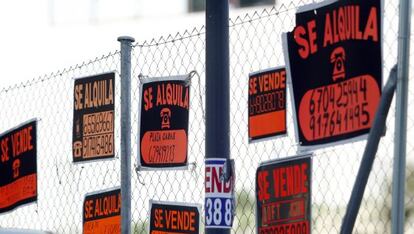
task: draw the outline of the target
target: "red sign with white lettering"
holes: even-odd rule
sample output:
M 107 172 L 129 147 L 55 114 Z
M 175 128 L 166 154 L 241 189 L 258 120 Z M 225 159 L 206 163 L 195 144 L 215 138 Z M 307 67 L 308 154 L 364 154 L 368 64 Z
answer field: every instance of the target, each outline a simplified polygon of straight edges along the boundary
M 311 156 L 307 155 L 268 162 L 261 164 L 257 170 L 256 175 L 256 187 L 257 223 L 258 233 L 310 233 L 311 209 Z

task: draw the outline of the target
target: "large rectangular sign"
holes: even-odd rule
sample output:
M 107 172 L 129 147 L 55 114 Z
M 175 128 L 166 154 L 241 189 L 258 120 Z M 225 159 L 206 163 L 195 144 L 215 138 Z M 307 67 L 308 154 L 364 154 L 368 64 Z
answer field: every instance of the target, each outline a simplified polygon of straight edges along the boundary
M 21 205 L 36 201 L 37 199 L 37 120 L 32 120 L 8 131 L 0 136 L 0 213 L 9 211 Z
M 381 28 L 381 0 L 359 1 L 343 0 L 341 1 L 329 1 L 303 7 L 296 15 L 296 25 L 292 32 L 285 33 L 283 38 L 285 58 L 294 102 L 295 123 L 297 140 L 302 148 L 319 148 L 329 145 L 357 140 L 368 133 L 371 127 L 381 95 L 382 79 Z
M 115 72 L 98 75 L 77 79 L 76 78 L 74 88 L 74 104 L 73 127 L 73 161 L 78 162 L 101 159 L 113 158 L 115 150 L 114 137 L 114 121 L 115 117 L 114 113 L 115 93 Z
M 311 185 L 312 161 L 310 155 L 305 156 L 294 157 L 263 163 L 258 167 L 256 174 L 256 199 L 257 233 L 263 234 L 268 233 L 297 233 L 306 234 L 310 233 L 311 227 Z
M 118 187 L 114 189 L 100 191 L 92 193 L 86 195 L 83 204 L 83 234 L 94 234 L 109 233 L 114 234 L 121 233 L 121 191 Z
M 197 204 L 184 203 L 172 202 L 163 202 L 150 200 L 150 218 L 149 233 L 152 234 L 196 234 L 200 233 L 200 215 L 201 205 Z
M 219 158 L 208 158 L 205 162 L 205 222 L 206 228 L 225 228 L 229 229 L 232 227 L 235 211 L 234 185 L 235 179 L 234 172 L 227 182 L 224 181 L 224 166 L 227 159 Z
M 278 67 L 252 73 L 249 74 L 249 95 L 248 99 L 249 113 L 248 129 L 249 141 L 252 142 L 286 134 L 286 71 L 284 67 Z
M 187 156 L 188 152 L 188 129 L 190 96 L 190 84 L 188 76 L 177 76 L 173 77 L 152 78 L 142 82 L 141 89 L 140 123 L 139 126 L 139 162 L 141 169 L 159 169 L 164 168 L 168 169 L 179 168 L 186 168 L 188 164 Z

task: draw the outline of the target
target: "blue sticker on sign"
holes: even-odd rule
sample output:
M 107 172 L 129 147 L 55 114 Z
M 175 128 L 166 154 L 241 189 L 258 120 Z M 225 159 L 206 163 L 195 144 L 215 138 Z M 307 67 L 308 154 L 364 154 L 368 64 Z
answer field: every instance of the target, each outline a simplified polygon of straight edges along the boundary
M 205 222 L 206 228 L 226 228 L 231 229 L 234 217 L 235 206 L 234 201 L 234 172 L 232 177 L 226 182 L 223 179 L 224 165 L 227 160 L 220 158 L 211 158 L 206 160 L 205 167 Z

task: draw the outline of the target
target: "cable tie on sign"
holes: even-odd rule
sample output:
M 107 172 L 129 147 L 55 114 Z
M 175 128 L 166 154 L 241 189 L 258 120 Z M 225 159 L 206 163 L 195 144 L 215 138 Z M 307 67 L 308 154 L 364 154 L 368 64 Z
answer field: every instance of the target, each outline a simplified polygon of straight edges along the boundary
M 192 177 L 196 178 L 196 172 L 197 164 L 194 160 L 194 162 L 190 162 L 189 165 L 189 170 Z
M 108 171 L 110 170 L 106 170 L 106 172 L 103 179 L 103 184 L 101 185 L 105 185 L 106 176 L 108 175 Z
M 57 160 L 55 163 L 57 177 L 59 182 L 59 186 L 60 185 L 62 184 L 61 179 L 59 173 L 59 168 L 57 164 Z
M 197 162 L 193 161 L 195 162 L 191 162 L 188 164 L 192 166 L 190 170 L 192 171 L 196 171 L 195 170 L 197 166 Z
M 197 71 L 195 70 L 193 70 L 188 74 L 189 78 L 188 77 L 189 81 L 191 79 L 195 76 L 199 77 L 198 78 L 198 83 L 199 95 L 200 103 L 200 107 L 202 111 L 202 117 L 205 124 L 206 119 L 205 116 L 205 109 L 203 105 L 202 91 L 201 88 L 201 78 Z
M 136 166 L 135 164 L 135 171 L 137 175 L 138 182 L 142 185 L 145 186 L 145 184 L 143 180 L 142 176 L 140 172 L 141 166 Z
M 226 160 L 223 166 L 223 170 L 220 176 L 220 180 L 227 183 L 230 179 L 235 174 L 234 171 L 234 159 L 226 158 Z
M 121 72 L 118 70 L 114 70 L 114 73 L 118 75 L 120 77 L 121 76 Z
M 191 81 L 193 77 L 197 75 L 198 77 L 198 75 L 197 71 L 193 70 L 192 71 L 191 70 L 189 74 L 188 72 L 188 76 L 186 80 L 185 81 L 185 86 L 187 87 L 191 85 Z
M 39 211 L 39 202 L 34 203 L 36 204 L 36 208 L 35 211 L 37 215 L 39 214 L 38 209 Z
M 79 179 L 81 178 L 81 175 L 84 168 L 84 166 L 82 166 L 79 174 Z M 77 183 L 77 191 L 79 191 L 79 184 L 81 183 Z M 81 180 L 79 180 L 79 181 L 80 181 Z
M 138 75 L 139 82 L 140 81 L 142 84 L 143 79 L 149 78 L 149 76 L 146 76 L 141 73 Z

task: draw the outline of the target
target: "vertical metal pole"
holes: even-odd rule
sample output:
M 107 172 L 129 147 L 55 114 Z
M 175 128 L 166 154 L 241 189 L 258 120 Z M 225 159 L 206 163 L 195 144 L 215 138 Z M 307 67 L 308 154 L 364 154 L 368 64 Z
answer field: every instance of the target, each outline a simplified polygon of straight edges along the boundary
M 208 0 L 206 3 L 206 152 L 206 158 L 223 158 L 228 159 L 230 153 L 229 146 L 230 142 L 229 129 L 229 120 L 230 116 L 229 103 L 230 100 L 229 95 L 229 30 L 228 26 L 229 14 L 228 0 Z M 213 229 L 205 228 L 205 234 L 224 233 L 222 234 L 230 233 L 229 229 L 214 228 Z
M 386 120 L 394 94 L 396 85 L 397 69 L 395 65 L 390 74 L 389 78 L 383 90 L 379 105 L 375 115 L 374 121 L 370 130 L 367 142 L 358 172 L 347 208 L 342 224 L 340 234 L 348 234 L 352 233 L 362 200 L 363 196 L 369 177 L 375 158 L 380 140 L 385 128 Z
M 393 234 L 402 233 L 404 232 L 404 220 L 405 212 L 404 208 L 405 186 L 406 154 L 407 122 L 408 92 L 409 64 L 410 42 L 411 14 L 411 0 L 400 0 L 399 9 L 399 25 L 398 48 L 398 64 L 396 98 L 395 136 L 394 149 L 393 177 L 392 192 L 392 223 L 391 228 Z
M 131 66 L 131 45 L 135 40 L 131 37 L 124 36 L 117 38 L 121 45 L 121 101 L 121 157 L 121 233 L 126 234 L 131 233 L 131 151 L 130 153 L 131 146 L 131 142 L 130 138 L 131 134 Z

